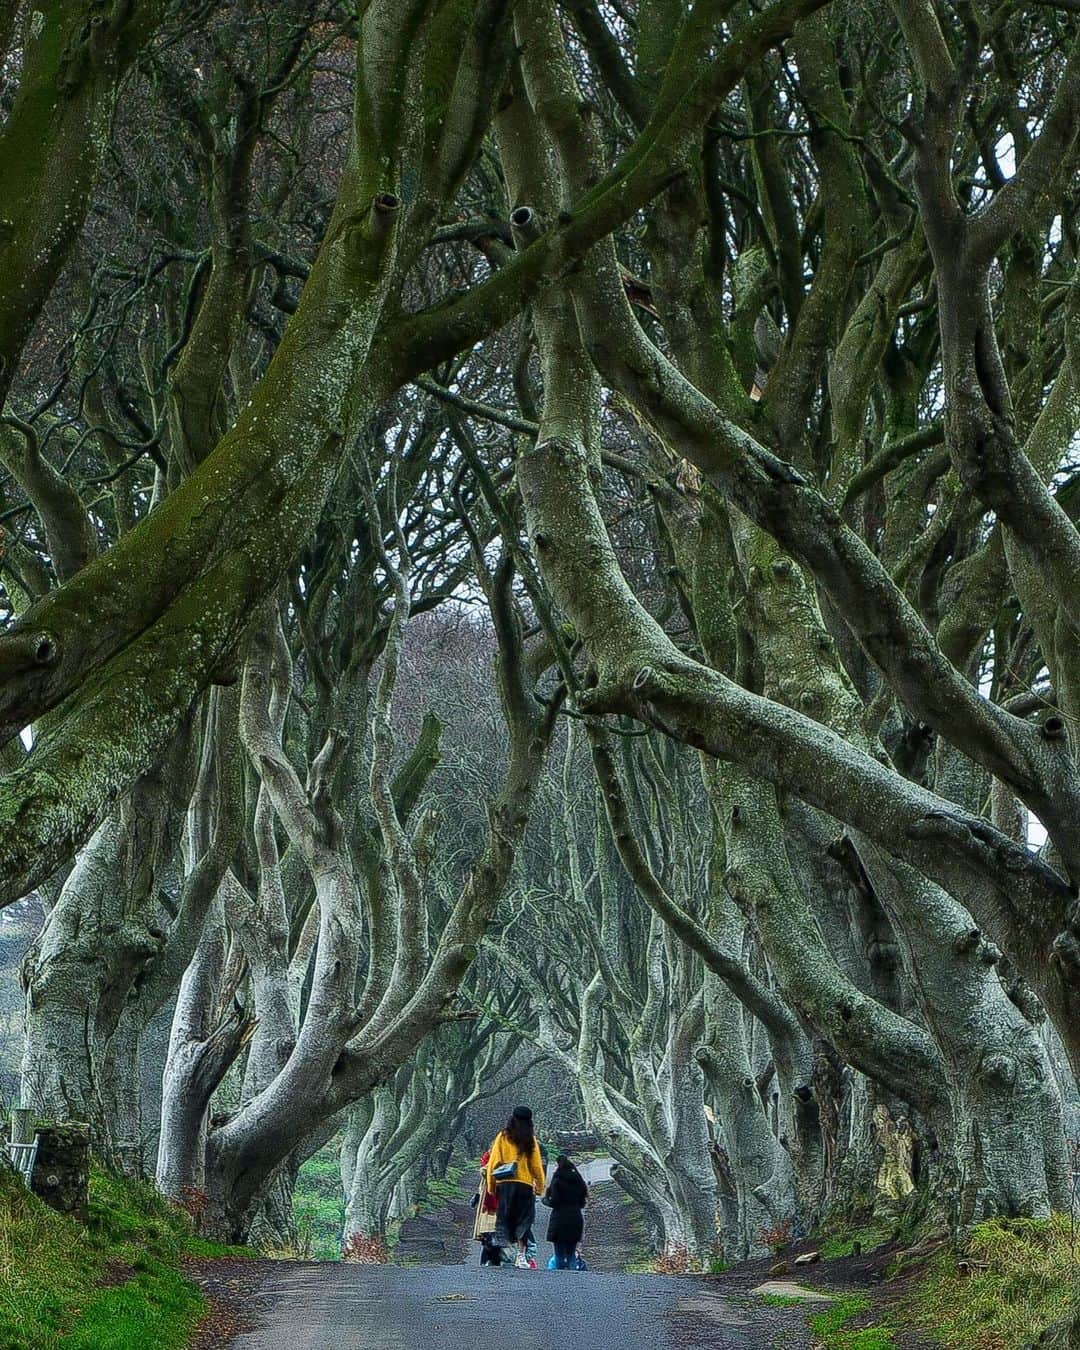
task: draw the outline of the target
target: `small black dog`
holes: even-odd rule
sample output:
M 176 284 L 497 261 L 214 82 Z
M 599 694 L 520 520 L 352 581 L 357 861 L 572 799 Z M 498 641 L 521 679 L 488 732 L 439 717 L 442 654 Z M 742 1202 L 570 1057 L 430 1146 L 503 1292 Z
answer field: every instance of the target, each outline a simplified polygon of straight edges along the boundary
M 489 1236 L 481 1237 L 480 1266 L 486 1265 L 499 1266 L 502 1261 L 502 1248 L 492 1243 Z

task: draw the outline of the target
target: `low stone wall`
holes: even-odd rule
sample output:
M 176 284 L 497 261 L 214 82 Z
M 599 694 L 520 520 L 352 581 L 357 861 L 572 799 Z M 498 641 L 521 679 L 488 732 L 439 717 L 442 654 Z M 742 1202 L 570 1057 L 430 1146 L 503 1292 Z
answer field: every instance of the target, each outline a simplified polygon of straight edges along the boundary
M 597 1151 L 605 1146 L 596 1133 L 585 1130 L 579 1131 L 559 1131 L 555 1133 L 555 1142 L 560 1151 L 570 1154 Z

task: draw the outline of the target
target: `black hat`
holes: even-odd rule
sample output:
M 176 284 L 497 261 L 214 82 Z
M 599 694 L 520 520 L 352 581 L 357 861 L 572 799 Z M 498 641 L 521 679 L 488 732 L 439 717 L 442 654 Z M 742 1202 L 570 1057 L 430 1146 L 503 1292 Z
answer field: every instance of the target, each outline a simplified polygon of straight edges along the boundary
M 531 1108 L 527 1106 L 522 1105 L 514 1108 L 512 1112 L 512 1116 L 517 1119 L 524 1121 L 531 1121 L 533 1114 Z

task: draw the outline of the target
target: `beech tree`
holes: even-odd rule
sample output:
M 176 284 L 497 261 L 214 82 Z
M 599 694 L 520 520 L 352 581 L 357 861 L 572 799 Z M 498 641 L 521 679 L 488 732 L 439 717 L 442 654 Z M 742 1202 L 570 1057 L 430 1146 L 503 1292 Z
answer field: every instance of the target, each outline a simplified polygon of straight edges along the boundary
M 14 8 L 1 28 L 0 251 L 0 528 L 0 903 L 37 893 L 51 913 L 23 969 L 28 1011 L 24 1090 L 51 1112 L 89 1116 L 103 1150 L 136 1169 L 138 1041 L 151 1016 L 175 1000 L 156 1176 L 167 1193 L 205 1192 L 213 1226 L 241 1236 L 348 1112 L 354 1161 L 429 1089 L 439 1042 L 416 1049 L 447 1016 L 485 935 L 490 949 L 468 986 L 479 1040 L 512 1026 L 577 1076 L 584 1106 L 664 1244 L 709 1251 L 719 1205 L 725 1248 L 746 1255 L 783 1222 L 811 1226 L 832 1206 L 917 1204 L 956 1226 L 988 1213 L 1043 1215 L 1068 1202 L 1065 1119 L 1080 1070 L 1080 775 L 1077 764 L 1077 186 L 1080 19 L 1071 7 L 816 0 L 367 0 L 359 5 L 80 3 Z M 453 761 L 491 810 L 449 809 L 432 767 L 452 679 L 403 688 L 399 666 L 410 614 L 464 603 L 486 612 L 505 752 Z M 389 1192 L 374 1183 L 358 1231 L 384 1223 Z M 561 720 L 560 766 L 543 777 L 547 744 Z M 507 939 L 520 925 L 535 960 Z

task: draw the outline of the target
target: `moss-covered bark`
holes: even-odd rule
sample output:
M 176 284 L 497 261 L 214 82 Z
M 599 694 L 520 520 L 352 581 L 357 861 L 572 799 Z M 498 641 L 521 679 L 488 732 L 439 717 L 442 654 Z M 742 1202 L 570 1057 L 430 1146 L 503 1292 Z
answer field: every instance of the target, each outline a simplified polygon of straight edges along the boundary
M 123 75 L 152 36 L 164 13 L 164 0 L 143 0 L 115 7 L 104 0 L 53 0 L 33 8 L 26 21 L 22 66 L 16 100 L 0 134 L 0 352 L 0 408 L 17 370 L 23 346 L 82 227 L 99 164 L 108 144 L 112 101 Z M 13 19 L 18 6 L 9 6 Z

